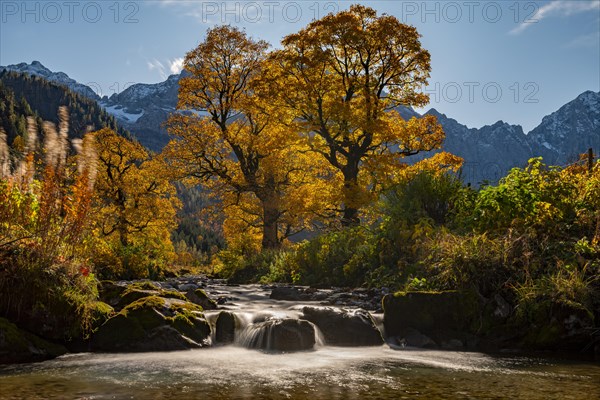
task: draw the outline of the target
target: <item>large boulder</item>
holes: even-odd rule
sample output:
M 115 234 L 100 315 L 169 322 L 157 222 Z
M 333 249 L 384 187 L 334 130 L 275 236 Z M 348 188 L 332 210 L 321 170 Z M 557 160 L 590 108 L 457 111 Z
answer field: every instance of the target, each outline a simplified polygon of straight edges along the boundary
M 53 358 L 66 353 L 67 349 L 61 345 L 55 344 L 42 339 L 28 332 L 21 330 L 17 326 L 6 319 L 0 317 L 0 364 L 40 361 Z
M 383 340 L 380 332 L 377 328 L 371 316 L 368 312 L 361 309 L 351 311 L 330 307 L 319 307 L 307 306 L 302 308 L 303 318 L 315 324 L 323 334 L 326 344 L 338 346 L 375 346 L 383 344 Z
M 469 332 L 473 330 L 473 324 L 477 322 L 479 317 L 479 304 L 475 294 L 468 292 L 446 291 L 444 292 L 401 292 L 391 295 L 387 295 L 383 298 L 384 320 L 385 333 L 387 337 L 396 337 L 405 335 L 408 328 L 415 329 L 437 341 L 442 341 L 458 332 Z
M 278 352 L 289 352 L 307 350 L 313 349 L 316 342 L 314 325 L 305 320 L 291 319 L 270 319 L 265 321 L 252 324 L 246 327 L 240 334 L 239 343 L 248 348 Z
M 518 311 L 512 320 L 512 330 L 523 333 L 519 344 L 525 348 L 543 350 L 583 352 L 588 352 L 593 356 L 593 343 L 598 343 L 598 337 L 594 338 L 593 334 L 596 332 L 594 315 L 582 305 L 574 302 L 550 299 L 540 296 L 521 305 Z
M 235 333 L 237 322 L 235 314 L 229 311 L 221 311 L 217 317 L 215 327 L 215 339 L 217 343 L 228 344 L 233 342 L 235 338 Z
M 118 310 L 142 298 L 153 296 L 186 300 L 185 295 L 175 290 L 170 290 L 164 289 L 153 283 L 148 281 L 136 282 L 129 284 L 125 284 L 115 283 L 111 281 L 102 281 L 99 286 L 99 291 L 100 299 Z
M 165 298 L 169 298 L 183 300 L 187 300 L 184 294 L 179 292 L 175 290 L 165 290 L 160 288 L 156 289 L 149 289 L 141 288 L 134 284 L 127 287 L 127 288 L 121 295 L 120 299 L 115 307 L 115 308 L 120 309 L 140 299 L 147 297 L 153 296 L 157 296 Z
M 104 351 L 168 351 L 202 347 L 210 344 L 210 327 L 203 317 L 201 308 L 191 303 L 178 299 L 164 298 L 156 296 L 150 296 L 141 298 L 125 307 L 116 315 L 105 322 L 92 337 L 91 346 L 93 350 Z
M 99 281 L 98 288 L 99 296 L 100 300 L 114 307 L 118 304 L 120 300 L 123 293 L 128 287 L 124 284 L 119 284 L 112 281 L 107 280 Z
M 218 308 L 217 303 L 207 295 L 205 291 L 198 288 L 193 290 L 188 290 L 185 296 L 188 300 L 195 304 L 199 305 L 205 310 L 213 310 Z

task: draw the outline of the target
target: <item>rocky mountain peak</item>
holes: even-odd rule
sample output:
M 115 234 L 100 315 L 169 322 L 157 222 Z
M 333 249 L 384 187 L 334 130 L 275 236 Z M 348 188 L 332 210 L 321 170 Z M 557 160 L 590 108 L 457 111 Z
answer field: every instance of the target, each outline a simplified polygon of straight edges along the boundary
M 65 86 L 74 91 L 86 97 L 96 101 L 100 99 L 99 97 L 89 86 L 82 84 L 71 78 L 65 72 L 54 72 L 43 65 L 40 61 L 35 60 L 28 64 L 23 62 L 18 64 L 5 66 L 0 66 L 0 71 L 5 70 L 28 74 L 32 76 L 38 76 L 55 83 Z

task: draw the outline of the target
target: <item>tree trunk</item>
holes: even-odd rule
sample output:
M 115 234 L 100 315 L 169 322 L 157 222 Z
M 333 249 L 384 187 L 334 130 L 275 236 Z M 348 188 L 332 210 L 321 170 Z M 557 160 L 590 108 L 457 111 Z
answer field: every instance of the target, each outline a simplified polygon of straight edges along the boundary
M 344 227 L 356 226 L 360 224 L 360 220 L 358 216 L 358 209 L 356 208 L 344 206 L 343 214 L 341 222 Z
M 358 189 L 359 191 L 358 182 L 358 162 L 353 162 L 349 159 L 347 164 L 342 171 L 344 176 L 343 213 L 341 223 L 343 227 L 355 226 L 360 224 L 360 220 L 358 215 L 359 211 L 359 206 L 357 201 Z
M 129 241 L 126 217 L 123 215 L 125 211 L 121 211 L 121 214 L 119 218 L 118 224 L 118 228 L 117 230 L 119 235 L 119 239 L 122 247 L 126 247 L 129 245 Z
M 263 214 L 263 229 L 262 248 L 263 250 L 280 248 L 280 243 L 278 237 L 278 229 L 279 211 L 276 203 L 271 195 L 262 200 Z

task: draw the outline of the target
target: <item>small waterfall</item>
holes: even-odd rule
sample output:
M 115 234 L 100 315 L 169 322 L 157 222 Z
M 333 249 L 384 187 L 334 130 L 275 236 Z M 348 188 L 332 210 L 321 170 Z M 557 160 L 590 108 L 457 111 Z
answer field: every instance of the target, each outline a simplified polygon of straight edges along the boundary
M 277 352 L 284 352 L 308 350 L 314 349 L 317 346 L 324 346 L 323 336 L 317 327 L 311 322 L 297 318 L 292 318 L 266 317 L 263 315 L 257 315 L 253 321 L 235 332 L 235 344 L 246 348 Z
M 319 328 L 314 323 L 310 322 L 309 323 L 313 325 L 315 332 L 315 347 L 319 348 L 320 347 L 324 347 L 326 344 L 325 338 L 323 334 Z
M 381 336 L 382 316 L 375 316 L 364 310 L 350 307 L 324 306 L 311 301 L 296 303 L 270 298 L 271 290 L 260 287 L 247 286 L 228 288 L 228 293 L 219 287 L 219 294 L 229 294 L 228 302 L 217 310 L 205 311 L 205 315 L 211 326 L 213 343 L 220 345 L 232 344 L 242 347 L 272 352 L 288 352 L 317 349 L 328 346 L 378 346 L 384 343 Z

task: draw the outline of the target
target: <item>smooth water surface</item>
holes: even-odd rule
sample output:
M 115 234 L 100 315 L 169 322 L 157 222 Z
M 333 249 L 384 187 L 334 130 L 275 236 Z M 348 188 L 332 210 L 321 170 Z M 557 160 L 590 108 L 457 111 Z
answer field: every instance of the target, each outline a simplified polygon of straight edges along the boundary
M 522 357 L 494 357 L 477 353 L 413 350 L 392 350 L 386 346 L 370 348 L 346 348 L 324 347 L 313 351 L 289 354 L 271 354 L 230 346 L 216 348 L 164 353 L 112 354 L 76 354 L 41 363 L 7 367 L 0 370 L 0 399 L 297 399 L 401 399 L 405 398 L 474 399 L 600 399 L 600 366 L 596 364 L 561 362 Z

